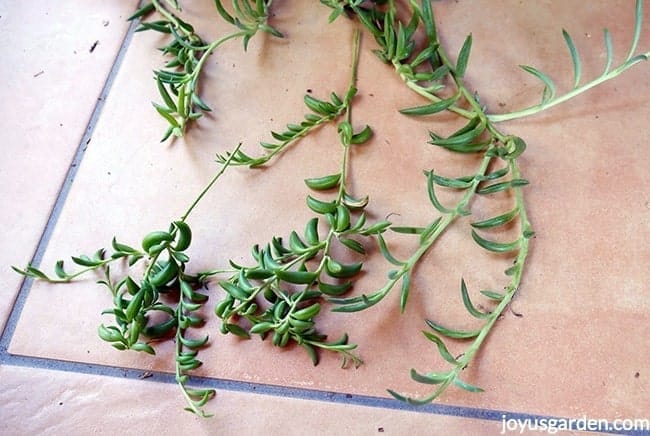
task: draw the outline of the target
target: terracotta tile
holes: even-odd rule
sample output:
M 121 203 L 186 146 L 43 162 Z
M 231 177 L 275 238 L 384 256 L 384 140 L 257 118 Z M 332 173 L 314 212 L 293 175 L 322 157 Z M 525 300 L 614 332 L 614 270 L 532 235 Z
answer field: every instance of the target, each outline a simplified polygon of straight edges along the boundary
M 523 175 L 532 182 L 526 193 L 530 216 L 537 233 L 521 291 L 476 362 L 466 370 L 464 380 L 487 389 L 481 395 L 450 389 L 439 402 L 480 408 L 574 417 L 585 415 L 601 418 L 640 417 L 647 411 L 648 302 L 643 292 L 648 281 L 648 204 L 644 187 L 648 185 L 647 119 L 650 114 L 648 65 L 640 65 L 620 78 L 543 115 L 505 125 L 505 130 L 526 138 L 530 150 L 521 160 Z M 117 236 L 120 241 L 135 244 L 147 231 L 164 228 L 182 214 L 217 168 L 213 157 L 244 140 L 246 151 L 257 154 L 256 141 L 268 140 L 268 131 L 299 120 L 304 112 L 299 102 L 309 88 L 317 98 L 346 90 L 349 58 L 350 24 L 342 19 L 326 27 L 327 10 L 302 3 L 294 9 L 282 4 L 276 13 L 277 26 L 287 33 L 288 40 L 254 39 L 245 55 L 234 41 L 212 56 L 204 83 L 204 96 L 215 109 L 184 140 L 171 145 L 157 143 L 165 126 L 147 103 L 157 97 L 149 72 L 161 64 L 154 48 L 163 42 L 155 35 L 139 34 L 132 41 L 61 216 L 44 259 L 45 266 L 68 254 L 91 253 Z M 483 254 L 468 238 L 468 225 L 448 230 L 415 276 L 406 315 L 400 315 L 395 293 L 380 305 L 357 316 L 322 313 L 322 329 L 334 338 L 348 331 L 366 364 L 357 369 L 340 370 L 336 356 L 325 356 L 315 369 L 299 348 L 278 349 L 258 340 L 244 341 L 218 334 L 218 324 L 211 318 L 204 329 L 212 337 L 212 346 L 201 352 L 205 365 L 197 374 L 241 381 L 386 397 L 386 387 L 419 396 L 428 392 L 426 386 L 414 384 L 407 375 L 412 367 L 424 372 L 445 368 L 432 344 L 420 335 L 426 317 L 464 329 L 472 325 L 460 302 L 459 282 L 463 276 L 471 290 L 502 287 L 509 259 Z M 515 69 L 517 64 L 526 62 L 570 80 L 571 67 L 560 29 L 570 30 L 583 54 L 585 76 L 596 77 L 602 65 L 601 27 L 609 26 L 620 54 L 631 33 L 633 12 L 629 2 L 554 3 L 508 1 L 495 7 L 481 6 L 481 15 L 468 13 L 475 2 L 435 3 L 442 32 L 446 23 L 459 22 L 452 30 L 472 31 L 476 44 L 468 78 L 489 107 L 514 108 L 537 103 L 542 86 Z M 250 264 L 250 246 L 302 228 L 311 215 L 304 204 L 303 178 L 330 173 L 338 167 L 339 156 L 335 129 L 327 127 L 292 148 L 270 168 L 255 172 L 230 170 L 189 218 L 195 234 L 190 269 L 197 271 L 227 265 L 228 260 Z M 420 104 L 392 72 L 367 53 L 373 43 L 366 37 L 359 72 L 359 97 L 352 116 L 356 127 L 367 123 L 375 128 L 376 138 L 353 153 L 351 167 L 355 194 L 370 194 L 373 219 L 392 215 L 396 224 L 425 224 L 436 215 L 427 198 L 421 170 L 433 168 L 447 175 L 461 174 L 473 165 L 472 157 L 452 156 L 426 146 L 428 128 L 454 129 L 437 119 L 415 120 L 402 117 L 392 109 Z M 96 325 L 110 320 L 98 314 L 111 304 L 110 294 L 89 279 L 65 286 L 34 284 L 9 349 L 11 353 L 170 372 L 173 359 L 171 344 L 159 345 L 156 358 L 113 350 L 96 337 Z M 227 30 L 215 23 L 211 5 L 192 5 L 185 12 L 211 38 Z M 365 292 L 381 287 L 389 267 L 374 255 L 358 288 Z M 477 216 L 506 205 L 480 201 L 472 206 Z M 409 239 L 390 236 L 398 254 L 408 254 Z M 461 47 L 463 32 L 444 37 L 450 47 Z M 218 295 L 212 294 L 205 315 L 209 317 Z M 323 31 L 314 35 L 309 26 L 323 24 Z M 650 47 L 646 31 L 639 47 Z M 464 349 L 452 343 L 452 354 Z
M 220 391 L 213 405 L 213 417 L 204 419 L 182 410 L 183 405 L 174 385 L 151 382 L 9 366 L 1 366 L 0 371 L 0 411 L 3 417 L 0 423 L 0 431 L 7 435 L 56 434 L 132 435 L 137 434 L 196 434 L 303 435 L 306 431 L 315 435 L 351 434 L 358 435 L 382 434 L 393 435 L 407 434 L 419 435 L 443 433 L 452 435 L 469 434 L 498 434 L 502 425 L 500 421 L 483 421 L 472 419 L 324 402 L 229 391 Z
M 32 257 L 64 177 L 81 139 L 128 26 L 125 19 L 138 2 L 134 0 L 112 3 L 94 0 L 86 2 L 63 1 L 53 5 L 8 0 L 0 5 L 0 26 L 3 36 L 0 46 L 3 56 L 0 72 L 5 84 L 0 91 L 0 113 L 2 117 L 3 143 L 3 159 L 0 171 L 1 201 L 9 208 L 0 217 L 0 227 L 4 229 L 0 259 L 0 280 L 3 284 L 0 294 L 0 329 L 2 329 L 21 281 L 20 277 L 8 268 L 10 264 L 21 266 Z

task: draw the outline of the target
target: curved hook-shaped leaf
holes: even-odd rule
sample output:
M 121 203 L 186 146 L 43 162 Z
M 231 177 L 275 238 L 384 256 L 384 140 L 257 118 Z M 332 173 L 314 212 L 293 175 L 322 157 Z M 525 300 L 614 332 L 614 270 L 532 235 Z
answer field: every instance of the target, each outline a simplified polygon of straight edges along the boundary
M 472 230 L 472 236 L 476 243 L 487 250 L 498 253 L 505 253 L 517 250 L 520 247 L 521 241 L 518 239 L 512 242 L 507 243 L 503 243 L 492 241 L 485 239 Z

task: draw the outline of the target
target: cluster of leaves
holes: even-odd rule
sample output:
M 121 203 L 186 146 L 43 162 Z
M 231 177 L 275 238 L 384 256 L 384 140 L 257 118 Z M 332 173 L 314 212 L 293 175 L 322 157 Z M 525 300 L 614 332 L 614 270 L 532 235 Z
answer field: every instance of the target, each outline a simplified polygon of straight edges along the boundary
M 238 27 L 238 31 L 219 38 L 210 43 L 206 43 L 196 34 L 193 26 L 180 18 L 173 10 L 181 11 L 177 0 L 152 0 L 133 14 L 128 20 L 135 20 L 146 16 L 155 11 L 161 18 L 157 20 L 141 22 L 136 31 L 150 30 L 171 35 L 171 41 L 159 50 L 172 58 L 165 64 L 165 68 L 153 72 L 163 104 L 153 103 L 156 110 L 169 124 L 160 142 L 167 140 L 170 136 L 179 137 L 183 136 L 189 122 L 196 120 L 212 109 L 199 97 L 198 84 L 205 62 L 215 49 L 230 39 L 242 37 L 245 50 L 250 40 L 259 30 L 277 37 L 284 35 L 266 23 L 272 0 L 233 0 L 234 16 L 227 12 L 220 0 L 215 0 L 216 9 L 224 19 Z
M 106 249 L 99 249 L 92 256 L 84 255 L 72 258 L 73 263 L 84 268 L 72 273 L 65 270 L 63 260 L 56 261 L 54 268 L 56 278 L 29 264 L 25 269 L 11 267 L 18 273 L 27 277 L 55 283 L 65 283 L 92 271 L 102 271 L 104 278 L 98 282 L 110 290 L 113 302 L 113 308 L 104 310 L 101 314 L 114 315 L 115 325 L 99 325 L 98 336 L 120 351 L 131 350 L 155 355 L 152 343 L 172 338 L 175 344 L 175 378 L 188 405 L 186 410 L 206 417 L 203 407 L 215 394 L 214 389 L 197 389 L 188 387 L 189 373 L 203 364 L 198 358 L 199 350 L 207 345 L 209 339 L 207 335 L 197 338 L 190 337 L 191 329 L 199 328 L 205 323 L 200 311 L 210 297 L 197 290 L 205 285 L 208 278 L 221 272 L 216 270 L 190 274 L 185 271 L 190 257 L 185 253 L 192 241 L 192 231 L 186 220 L 194 208 L 230 165 L 231 161 L 227 160 L 180 219 L 171 223 L 168 230 L 159 230 L 148 233 L 142 240 L 140 249 L 118 242 L 114 237 L 111 244 L 113 252 L 106 258 Z M 111 272 L 111 264 L 119 261 L 126 264 L 128 273 L 116 281 Z M 138 283 L 131 277 L 142 263 L 145 269 Z
M 254 168 L 265 164 L 281 153 L 289 146 L 310 133 L 317 128 L 335 120 L 348 111 L 353 97 L 356 93 L 356 88 L 351 86 L 343 100 L 333 91 L 330 96 L 331 103 L 313 97 L 308 94 L 304 95 L 304 103 L 311 112 L 304 116 L 304 120 L 297 124 L 287 124 L 286 130 L 281 133 L 272 131 L 271 135 L 276 142 L 260 142 L 261 147 L 267 152 L 261 157 L 252 157 L 240 150 L 232 157 L 230 152 L 217 156 L 217 161 L 221 164 L 231 158 L 232 165 L 247 166 Z M 356 142 L 365 142 L 364 135 L 370 135 L 370 130 L 366 129 L 352 139 Z
M 453 366 L 449 371 L 422 374 L 412 369 L 412 378 L 419 383 L 439 385 L 432 394 L 422 399 L 409 398 L 389 389 L 395 398 L 414 404 L 422 404 L 435 400 L 451 383 L 473 393 L 482 390 L 461 380 L 460 373 L 468 366 L 519 287 L 528 251 L 529 240 L 534 234 L 527 218 L 522 190 L 529 182 L 521 177 L 517 158 L 526 150 L 524 139 L 502 133 L 496 126 L 497 119 L 488 115 L 475 94 L 469 91 L 464 82 L 472 45 L 472 34 L 467 36 L 453 63 L 440 43 L 430 1 L 410 1 L 410 16 L 403 20 L 398 17 L 395 1 L 391 0 L 369 7 L 364 2 L 337 2 L 332 17 L 337 18 L 342 3 L 345 11 L 355 14 L 363 25 L 375 38 L 379 46 L 375 53 L 383 62 L 391 64 L 410 89 L 429 100 L 427 104 L 403 109 L 399 112 L 409 116 L 426 116 L 449 110 L 467 119 L 465 126 L 446 137 L 430 131 L 430 143 L 454 153 L 483 155 L 476 173 L 454 177 L 447 177 L 425 170 L 429 199 L 440 214 L 425 226 L 392 227 L 392 231 L 418 235 L 419 246 L 407 260 L 398 260 L 391 252 L 383 237 L 379 236 L 379 248 L 385 259 L 397 268 L 390 271 L 386 285 L 372 294 L 334 299 L 339 306 L 336 311 L 351 312 L 367 309 L 380 301 L 401 281 L 400 307 L 405 309 L 414 269 L 443 232 L 460 217 L 472 214 L 472 203 L 479 198 L 505 192 L 515 201 L 511 209 L 496 216 L 472 222 L 470 232 L 472 238 L 481 248 L 494 253 L 511 253 L 515 257 L 513 265 L 504 272 L 510 279 L 503 292 L 483 291 L 483 295 L 497 305 L 492 311 L 480 311 L 471 301 L 465 282 L 461 279 L 461 298 L 470 316 L 486 321 L 481 328 L 467 331 L 444 327 L 428 319 L 427 324 L 434 332 L 424 331 L 425 336 L 435 344 L 442 358 Z M 612 60 L 610 36 L 606 30 L 607 65 L 602 76 L 580 87 L 580 64 L 576 49 L 568 33 L 563 31 L 574 65 L 574 86 L 570 97 L 618 74 L 636 63 L 647 58 L 646 54 L 634 56 L 640 28 L 641 4 L 639 0 L 636 10 L 637 15 L 635 35 L 629 54 L 621 66 L 610 72 Z M 531 67 L 523 67 L 543 81 L 546 86 L 542 103 L 525 114 L 535 113 L 556 103 L 553 83 L 546 75 Z M 479 232 L 494 231 L 513 222 L 519 223 L 519 236 L 515 241 L 501 242 L 486 238 Z M 436 187 L 456 190 L 461 199 L 452 207 L 443 206 L 436 195 Z M 442 338 L 470 342 L 466 350 L 458 359 L 450 354 Z M 420 27 L 424 29 L 425 40 L 423 44 L 416 40 L 416 32 Z
M 255 160 L 240 152 L 227 155 L 234 162 L 255 167 L 265 162 L 291 142 L 305 134 L 316 126 L 346 113 L 346 119 L 337 125 L 342 151 L 340 172 L 304 180 L 307 187 L 317 192 L 336 191 L 335 199 L 323 199 L 308 195 L 305 200 L 308 208 L 317 215 L 308 221 L 302 238 L 296 230 L 291 232 L 287 242 L 277 236 L 263 247 L 255 245 L 251 251 L 255 265 L 247 267 L 231 262 L 231 266 L 237 271 L 227 280 L 219 283 L 227 295 L 215 308 L 216 315 L 222 320 L 222 333 L 231 333 L 246 338 L 256 333 L 264 339 L 271 334 L 273 345 L 281 347 L 294 342 L 305 349 L 316 366 L 319 360 L 317 349 L 337 352 L 342 356 L 344 367 L 349 359 L 357 366 L 363 361 L 352 352 L 357 346 L 349 343 L 347 334 L 335 342 L 326 342 L 326 336 L 317 331 L 314 318 L 320 313 L 323 298 L 342 295 L 353 287 L 353 282 L 363 268 L 363 262 L 347 262 L 337 255 L 342 250 L 358 256 L 367 254 L 361 240 L 380 236 L 391 223 L 383 221 L 368 225 L 364 210 L 368 204 L 368 197 L 358 198 L 350 194 L 345 184 L 350 147 L 367 142 L 373 133 L 368 125 L 356 134 L 351 123 L 351 102 L 355 94 L 357 54 L 355 50 L 351 83 L 343 101 L 333 92 L 331 104 L 306 95 L 305 102 L 314 113 L 312 118 L 307 117 L 301 126 L 288 126 L 288 131 L 281 134 L 273 132 L 273 137 L 282 143 L 276 145 L 262 144 L 263 148 L 274 150 L 262 158 Z M 326 231 L 324 237 L 319 234 L 320 222 Z
M 302 238 L 295 230 L 291 232 L 287 243 L 276 237 L 264 247 L 256 245 L 252 248 L 253 266 L 246 267 L 230 262 L 237 271 L 229 280 L 220 282 L 227 295 L 216 307 L 215 312 L 223 321 L 222 333 L 231 333 L 248 338 L 252 334 L 258 334 L 263 338 L 272 333 L 272 343 L 283 348 L 292 340 L 307 350 L 314 364 L 319 363 L 315 348 L 338 352 L 343 356 L 343 365 L 349 358 L 357 365 L 361 363 L 360 359 L 350 352 L 357 346 L 347 343 L 347 335 L 337 342 L 325 342 L 326 337 L 315 330 L 314 318 L 321 310 L 322 297 L 342 295 L 352 289 L 354 278 L 362 271 L 363 262 L 347 263 L 336 256 L 335 243 L 354 253 L 365 255 L 366 251 L 359 239 L 380 235 L 390 224 L 384 220 L 367 226 L 364 210 L 368 203 L 368 198 L 355 198 L 348 193 L 343 185 L 344 174 L 338 173 L 321 177 L 305 179 L 307 186 L 316 191 L 339 189 L 335 200 L 327 201 L 308 195 L 306 202 L 311 211 L 323 217 L 327 234 L 319 236 L 319 216 L 308 221 Z M 250 326 L 246 330 L 232 320 L 246 320 Z
M 56 277 L 50 277 L 37 268 L 30 266 L 23 270 L 14 268 L 19 274 L 52 282 L 67 282 L 90 271 L 102 270 L 104 278 L 98 282 L 104 285 L 111 291 L 113 306 L 101 313 L 113 316 L 115 325 L 100 324 L 98 331 L 100 338 L 110 343 L 115 349 L 140 351 L 155 355 L 153 343 L 165 338 L 173 338 L 176 344 L 175 353 L 176 380 L 188 402 L 188 409 L 204 416 L 202 406 L 216 393 L 211 389 L 194 389 L 187 386 L 190 371 L 199 367 L 202 363 L 197 357 L 199 349 L 207 343 L 208 335 L 197 339 L 189 337 L 190 330 L 203 326 L 205 320 L 197 313 L 208 300 L 208 296 L 197 291 L 204 279 L 204 274 L 192 275 L 185 273 L 185 266 L 189 259 L 185 251 L 189 248 L 192 237 L 191 229 L 185 221 L 179 220 L 172 223 L 167 231 L 152 231 L 143 238 L 140 249 L 119 242 L 114 238 L 112 242 L 112 254 L 105 258 L 106 250 L 102 248 L 91 256 L 84 255 L 72 258 L 73 263 L 84 268 L 73 273 L 65 271 L 63 261 L 58 261 L 55 266 Z M 110 265 L 117 261 L 125 261 L 132 270 L 142 262 L 146 263 L 145 271 L 138 283 L 128 274 L 116 280 L 111 273 Z

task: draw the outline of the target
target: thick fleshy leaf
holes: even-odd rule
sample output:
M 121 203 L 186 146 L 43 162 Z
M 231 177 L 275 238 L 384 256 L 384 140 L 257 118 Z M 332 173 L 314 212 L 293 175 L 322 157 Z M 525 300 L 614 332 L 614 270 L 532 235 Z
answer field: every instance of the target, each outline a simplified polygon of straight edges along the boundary
M 504 243 L 492 241 L 486 239 L 482 237 L 472 229 L 472 236 L 476 243 L 487 250 L 498 253 L 503 253 L 510 252 L 516 250 L 520 247 L 520 240 L 516 240 L 512 242 Z

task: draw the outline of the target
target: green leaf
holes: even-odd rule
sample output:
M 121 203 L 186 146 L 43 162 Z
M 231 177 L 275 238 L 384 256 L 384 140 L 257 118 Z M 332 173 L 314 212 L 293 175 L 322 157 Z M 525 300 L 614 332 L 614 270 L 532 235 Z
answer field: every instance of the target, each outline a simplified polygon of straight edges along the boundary
M 155 350 L 149 345 L 145 343 L 139 342 L 130 346 L 130 349 L 136 351 L 140 351 L 145 352 L 151 355 L 155 355 Z
M 459 387 L 470 392 L 479 393 L 479 392 L 483 392 L 484 390 L 476 386 L 464 382 L 457 378 L 456 377 L 453 381 L 454 384 Z
M 417 55 L 410 63 L 411 68 L 415 69 L 419 65 L 428 60 L 435 54 L 435 48 L 431 46 L 427 46 L 421 51 Z
M 139 9 L 133 14 L 129 17 L 128 16 L 127 21 L 132 21 L 136 19 L 144 16 L 147 15 L 155 10 L 154 4 L 153 3 L 149 3 Z
M 155 325 L 146 327 L 143 331 L 144 335 L 150 338 L 159 338 L 164 336 L 170 332 L 177 324 L 177 318 L 169 318 L 168 320 Z
M 400 401 L 407 402 L 408 402 L 409 399 L 406 397 L 390 389 L 387 389 L 387 392 L 394 398 Z M 424 3 L 429 3 L 428 1 Z
M 170 125 L 171 126 L 175 128 L 180 128 L 181 127 L 179 123 L 171 114 L 172 110 L 164 107 L 155 103 L 152 103 L 159 114 L 166 120 L 167 120 Z
M 519 264 L 516 264 L 508 268 L 504 271 L 504 274 L 508 276 L 512 276 L 516 274 L 521 268 Z
M 209 339 L 207 335 L 200 339 L 189 339 L 179 335 L 178 337 L 181 343 L 186 347 L 191 349 L 195 349 L 200 348 L 206 345 Z
M 309 248 L 307 246 L 295 231 L 291 231 L 289 238 L 289 246 L 292 252 L 296 254 L 300 254 Z
M 533 75 L 539 79 L 543 82 L 545 86 L 542 97 L 542 104 L 546 103 L 554 98 L 556 92 L 554 83 L 552 79 L 542 72 L 531 66 L 521 65 L 520 66 L 523 70 Z
M 366 125 L 362 131 L 352 135 L 350 139 L 350 143 L 356 145 L 361 144 L 366 142 L 371 138 L 373 133 L 371 128 L 367 125 Z
M 401 109 L 400 108 L 399 112 L 405 115 L 419 116 L 426 115 L 434 114 L 445 110 L 451 106 L 459 99 L 460 95 L 458 92 L 457 94 L 447 99 L 445 99 L 426 105 Z
M 191 95 L 191 99 L 192 103 L 196 105 L 197 107 L 206 112 L 210 112 L 212 110 L 211 109 L 197 94 L 193 92 Z
M 434 177 L 433 171 L 427 172 L 427 189 L 429 198 L 434 207 L 440 212 L 444 214 L 449 214 L 455 211 L 453 209 L 449 209 L 443 206 L 440 202 L 435 194 L 435 190 Z
M 634 34 L 630 49 L 626 58 L 626 63 L 633 59 L 634 54 L 639 41 L 643 19 L 643 0 L 636 0 L 635 17 L 635 23 Z
M 487 195 L 492 194 L 498 192 L 507 190 L 511 188 L 521 187 L 529 184 L 528 180 L 522 179 L 513 179 L 509 181 L 497 183 L 483 187 L 477 190 L 476 193 L 482 195 Z
M 333 105 L 331 103 L 322 101 L 308 95 L 304 95 L 304 101 L 307 107 L 315 113 L 327 116 L 335 114 L 337 112 L 337 108 Z
M 467 66 L 471 49 L 472 41 L 472 36 L 470 33 L 467 37 L 459 53 L 455 70 L 455 73 L 458 78 L 462 78 L 464 76 Z
M 138 250 L 128 245 L 117 242 L 116 238 L 114 236 L 111 243 L 111 244 L 114 250 L 117 251 L 127 253 L 134 253 L 132 254 L 138 253 Z
M 435 21 L 434 19 L 430 1 L 423 1 L 422 3 L 421 16 L 424 26 L 428 41 L 431 43 L 437 42 L 437 35 Z
M 103 263 L 102 260 L 98 259 L 92 259 L 90 258 L 86 255 L 82 255 L 78 257 L 71 256 L 73 257 L 70 258 L 74 261 L 73 262 L 79 265 L 87 267 L 95 267 L 99 266 Z
M 310 209 L 316 213 L 321 214 L 331 213 L 336 209 L 337 203 L 336 201 L 327 202 L 316 199 L 309 194 L 307 197 L 307 205 Z
M 433 132 L 430 132 L 431 141 L 428 141 L 432 144 L 447 148 L 450 147 L 470 146 L 472 141 L 482 134 L 486 127 L 485 122 L 478 117 L 475 117 L 468 122 L 465 126 L 446 138 L 441 137 Z
M 391 224 L 390 222 L 386 221 L 380 221 L 369 226 L 359 231 L 359 234 L 366 236 L 379 234 L 385 231 Z
M 435 174 L 432 169 L 430 172 L 433 182 L 440 186 L 455 189 L 467 189 L 473 185 L 473 178 L 468 178 L 470 179 L 464 177 L 460 178 L 449 178 Z
M 347 206 L 348 208 L 353 209 L 361 209 L 365 208 L 369 200 L 368 196 L 363 197 L 358 199 L 358 198 L 353 197 L 346 192 L 345 191 L 343 198 L 343 204 Z
M 334 260 L 334 259 L 328 257 L 325 265 L 327 273 L 332 277 L 337 278 L 349 278 L 357 274 L 362 268 L 363 264 L 360 262 L 349 264 L 343 264 Z
M 574 68 L 574 80 L 573 87 L 574 89 L 578 87 L 580 83 L 581 73 L 581 63 L 577 49 L 571 37 L 567 31 L 563 29 L 562 33 L 569 50 L 572 60 Z
M 177 107 L 175 103 L 169 94 L 163 83 L 161 79 L 157 75 L 156 81 L 159 92 L 164 102 L 167 106 L 173 112 L 177 111 Z
M 449 72 L 450 71 L 448 66 L 446 65 L 442 65 L 434 70 L 431 77 L 430 78 L 431 81 L 437 81 L 443 79 Z
M 44 280 L 49 280 L 48 276 L 37 268 L 31 266 L 27 266 L 24 271 L 14 266 L 12 266 L 12 269 L 19 274 L 30 277 L 34 278 L 38 278 Z
M 422 331 L 425 337 L 436 344 L 441 357 L 448 362 L 453 365 L 457 365 L 458 363 L 457 359 L 453 356 L 451 354 L 448 350 L 443 341 L 436 335 L 432 333 L 426 331 Z
M 449 329 L 438 324 L 433 321 L 429 320 L 425 320 L 428 326 L 439 333 L 450 338 L 455 339 L 470 339 L 475 337 L 480 334 L 480 330 L 465 331 Z
M 246 278 L 254 280 L 263 280 L 268 278 L 274 275 L 272 271 L 267 270 L 260 268 L 250 268 L 252 269 L 247 269 L 245 273 Z
M 604 32 L 604 36 L 606 51 L 606 62 L 604 70 L 602 76 L 606 75 L 609 71 L 611 67 L 613 60 L 613 47 L 612 42 L 611 35 L 608 29 L 604 29 L 603 34 Z
M 332 284 L 321 282 L 319 282 L 318 287 L 320 291 L 324 294 L 332 296 L 338 296 L 342 295 L 348 291 L 352 286 L 352 282 L 348 281 L 341 284 Z
M 325 190 L 333 188 L 338 186 L 341 178 L 341 174 L 339 173 L 329 175 L 315 178 L 309 178 L 304 180 L 305 184 L 311 189 L 316 190 Z
M 429 384 L 441 384 L 449 379 L 449 373 L 432 373 L 422 374 L 418 373 L 415 369 L 411 369 L 410 374 L 412 379 L 418 383 Z
M 318 218 L 315 217 L 309 220 L 305 228 L 305 237 L 308 243 L 312 245 L 316 245 L 319 244 L 318 223 Z M 300 243 L 301 241 L 295 241 Z M 297 233 L 296 236 L 297 238 Z
M 303 342 L 301 345 L 306 351 L 310 358 L 314 366 L 318 366 L 319 360 L 318 354 L 316 351 L 314 347 L 309 344 Z
M 63 265 L 64 265 L 64 261 L 62 260 L 58 260 L 55 264 L 54 271 L 58 278 L 65 279 L 68 275 L 65 273 Z
M 503 294 L 487 290 L 481 290 L 480 293 L 493 300 L 498 301 L 502 301 L 505 296 Z
M 443 217 L 439 217 L 433 221 L 430 225 L 428 225 L 420 235 L 420 239 L 421 243 L 426 243 L 426 242 L 435 232 L 437 230 L 440 223 Z
M 404 226 L 392 226 L 391 225 L 390 230 L 396 232 L 394 233 L 409 234 L 420 234 L 424 231 L 424 227 Z
M 410 287 L 410 275 L 407 271 L 402 277 L 402 283 L 400 297 L 400 312 L 404 314 L 406 303 L 407 303 Z
M 230 282 L 223 281 L 218 283 L 224 290 L 234 298 L 241 301 L 247 300 L 251 295 L 245 290 Z M 252 278 L 251 276 L 247 278 Z
M 461 281 L 461 291 L 463 303 L 468 312 L 473 316 L 480 319 L 484 319 L 490 316 L 489 314 L 480 311 L 472 304 L 466 284 L 462 278 Z
M 406 263 L 399 260 L 394 257 L 390 252 L 384 238 L 382 234 L 377 234 L 377 238 L 380 250 L 382 254 L 385 258 L 387 260 L 392 264 L 398 266 L 402 266 Z
M 98 328 L 98 334 L 101 339 L 108 342 L 126 342 L 122 334 L 118 328 L 114 326 L 109 326 L 107 327 L 102 324 Z
M 248 332 L 237 324 L 227 323 L 224 324 L 226 331 L 227 331 L 234 334 L 239 337 L 248 339 L 250 336 Z
M 475 222 L 470 224 L 475 228 L 483 229 L 486 228 L 491 228 L 500 226 L 509 222 L 519 214 L 519 208 L 515 207 L 513 210 L 497 216 L 488 219 Z
M 505 253 L 510 252 L 516 250 L 520 247 L 520 239 L 507 243 L 503 243 L 487 240 L 482 237 L 472 230 L 472 236 L 476 243 L 487 250 L 498 253 Z
M 289 283 L 298 284 L 310 284 L 314 282 L 318 277 L 318 273 L 309 271 L 288 271 L 280 269 L 274 272 L 279 279 Z
M 366 251 L 363 245 L 359 242 L 353 239 L 347 238 L 338 238 L 339 242 L 340 242 L 345 246 L 350 249 L 360 254 L 366 254 Z
M 527 147 L 525 141 L 521 138 L 517 136 L 510 136 L 506 144 L 507 154 L 503 157 L 510 160 L 515 159 L 520 156 L 524 152 Z

